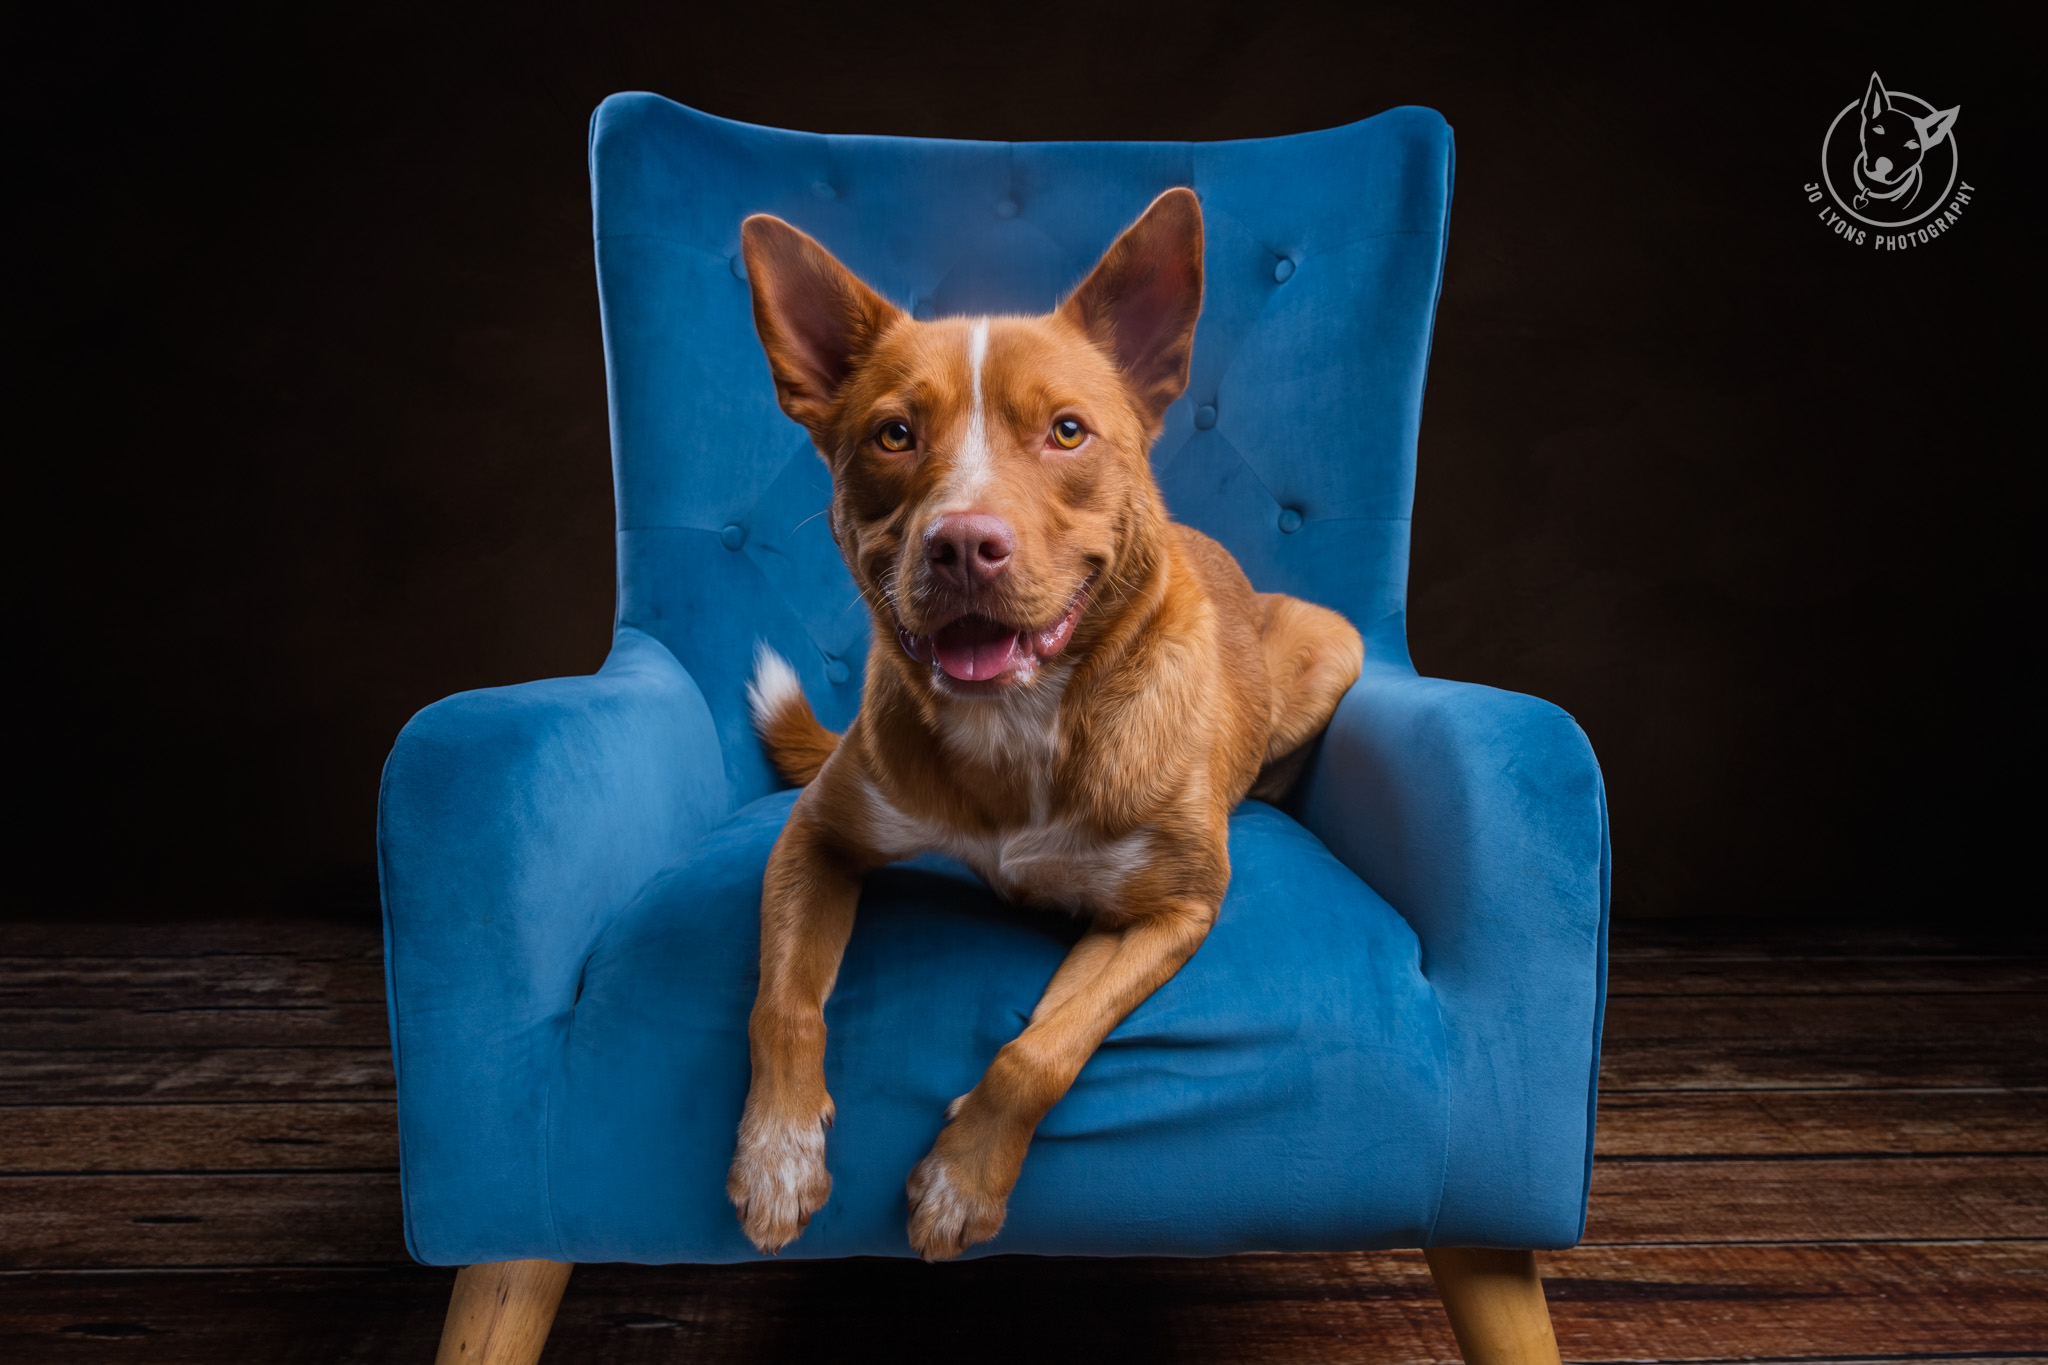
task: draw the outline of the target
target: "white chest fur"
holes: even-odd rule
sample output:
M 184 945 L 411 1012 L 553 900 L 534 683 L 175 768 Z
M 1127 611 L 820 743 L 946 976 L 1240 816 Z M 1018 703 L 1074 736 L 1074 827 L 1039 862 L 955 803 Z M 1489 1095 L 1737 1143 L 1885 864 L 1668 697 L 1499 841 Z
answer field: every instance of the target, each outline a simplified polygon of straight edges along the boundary
M 1075 910 L 1116 911 L 1124 882 L 1149 861 L 1152 839 L 1144 828 L 1107 841 L 1067 820 L 1056 819 L 985 838 L 954 837 L 944 850 L 976 870 L 1003 896 L 1028 903 L 1053 905 Z
M 864 783 L 869 837 L 887 857 L 901 858 L 932 850 L 960 859 L 1009 899 L 1081 910 L 1115 910 L 1125 881 L 1148 862 L 1154 848 L 1151 832 L 1144 828 L 1106 839 L 1073 816 L 1050 808 L 1051 773 L 1058 756 L 1058 717 L 1064 678 L 1050 678 L 997 701 L 951 706 L 941 717 L 941 744 L 950 756 L 1022 789 L 1028 800 L 1030 819 L 1009 828 L 970 832 L 947 823 L 916 818 L 897 808 L 875 783 Z

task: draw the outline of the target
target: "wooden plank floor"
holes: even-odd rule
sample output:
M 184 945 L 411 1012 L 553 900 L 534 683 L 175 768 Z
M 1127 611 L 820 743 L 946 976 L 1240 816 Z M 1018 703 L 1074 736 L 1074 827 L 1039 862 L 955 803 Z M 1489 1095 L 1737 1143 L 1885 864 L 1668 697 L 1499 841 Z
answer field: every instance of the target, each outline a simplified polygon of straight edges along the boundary
M 1893 932 L 1622 926 L 1615 935 L 1594 1195 L 1585 1245 L 1543 1260 L 1567 1360 L 1786 1361 L 2048 1360 L 2048 953 L 2041 942 L 1991 944 Z M 0 1361 L 376 1362 L 430 1359 L 452 1274 L 405 1260 L 396 1201 L 394 1103 L 376 931 L 312 922 L 155 928 L 0 926 Z M 1457 1355 L 1419 1254 L 1381 1253 L 1192 1261 L 991 1259 L 952 1267 L 875 1260 L 711 1268 L 579 1267 L 546 1356 L 552 1362 L 895 1360 L 1289 1362 L 1437 1362 Z

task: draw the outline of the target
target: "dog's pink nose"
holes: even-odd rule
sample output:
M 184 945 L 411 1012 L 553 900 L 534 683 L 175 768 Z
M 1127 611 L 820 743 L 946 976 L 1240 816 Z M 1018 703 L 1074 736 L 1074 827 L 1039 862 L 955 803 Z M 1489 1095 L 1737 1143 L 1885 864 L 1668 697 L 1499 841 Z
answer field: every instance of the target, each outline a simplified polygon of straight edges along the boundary
M 1013 529 L 1002 519 L 985 513 L 955 513 L 941 518 L 926 535 L 926 554 L 932 572 L 943 581 L 962 591 L 991 583 L 1005 571 L 1015 546 Z

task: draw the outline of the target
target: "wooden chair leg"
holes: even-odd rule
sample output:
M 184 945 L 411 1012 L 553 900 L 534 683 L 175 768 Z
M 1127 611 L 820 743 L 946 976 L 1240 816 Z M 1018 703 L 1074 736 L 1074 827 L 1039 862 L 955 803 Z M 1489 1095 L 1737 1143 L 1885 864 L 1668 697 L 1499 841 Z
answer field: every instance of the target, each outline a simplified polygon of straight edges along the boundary
M 531 1259 L 471 1265 L 458 1272 L 435 1365 L 536 1365 L 573 1266 L 569 1263 Z
M 1466 1365 L 1559 1365 L 1560 1358 L 1533 1252 L 1469 1248 L 1437 1248 L 1426 1251 L 1427 1260 Z

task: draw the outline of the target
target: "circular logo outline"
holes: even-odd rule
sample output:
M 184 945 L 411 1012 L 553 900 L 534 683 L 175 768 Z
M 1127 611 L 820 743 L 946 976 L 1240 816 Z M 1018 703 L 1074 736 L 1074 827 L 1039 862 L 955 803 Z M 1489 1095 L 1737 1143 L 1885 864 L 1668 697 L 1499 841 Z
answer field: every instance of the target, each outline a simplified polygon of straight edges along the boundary
M 1856 211 L 1833 185 L 1829 164 L 1828 152 L 1834 135 L 1845 117 L 1859 109 L 1862 101 L 1854 99 L 1835 116 L 1823 138 L 1821 148 L 1821 166 L 1824 183 L 1837 208 L 1852 218 L 1880 231 L 1896 232 L 1912 227 L 1935 213 L 1949 200 L 1959 177 L 1960 153 L 1953 127 L 1945 135 L 1951 145 L 1950 172 L 1947 185 L 1929 207 L 1911 219 L 1900 222 L 1886 222 L 1866 217 Z M 1930 114 L 1938 112 L 1930 102 L 1904 91 L 1891 91 L 1890 97 L 1910 99 L 1921 105 Z

